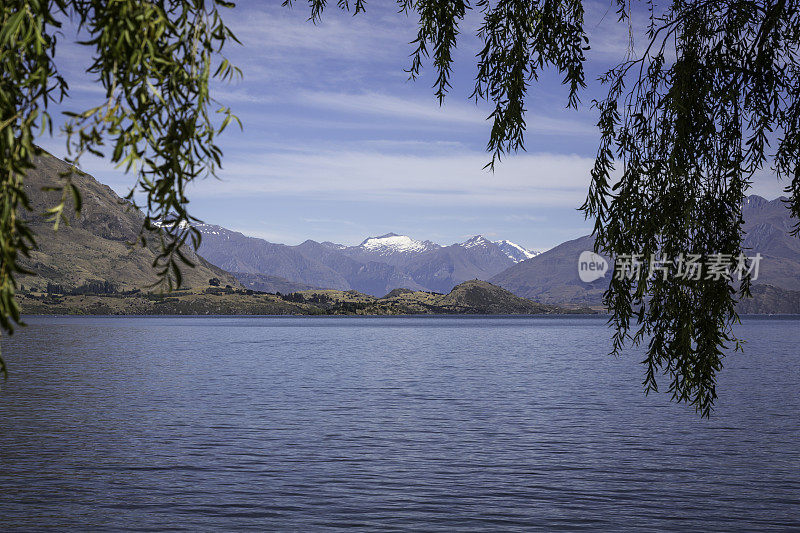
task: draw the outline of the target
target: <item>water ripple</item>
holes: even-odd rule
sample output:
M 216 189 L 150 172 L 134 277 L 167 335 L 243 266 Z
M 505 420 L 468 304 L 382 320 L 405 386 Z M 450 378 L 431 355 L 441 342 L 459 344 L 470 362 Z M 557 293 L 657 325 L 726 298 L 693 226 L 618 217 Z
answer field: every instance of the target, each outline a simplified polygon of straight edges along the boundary
M 738 334 L 748 340 L 745 353 L 728 356 L 718 387 L 718 408 L 711 420 L 701 420 L 687 407 L 670 404 L 666 395 L 642 395 L 640 352 L 616 359 L 607 356 L 609 333 L 602 318 L 435 318 L 97 317 L 31 317 L 30 326 L 6 342 L 4 352 L 13 373 L 0 396 L 0 513 L 3 529 L 150 530 L 287 530 L 440 531 L 669 530 L 800 529 L 800 380 L 798 320 L 745 320 Z

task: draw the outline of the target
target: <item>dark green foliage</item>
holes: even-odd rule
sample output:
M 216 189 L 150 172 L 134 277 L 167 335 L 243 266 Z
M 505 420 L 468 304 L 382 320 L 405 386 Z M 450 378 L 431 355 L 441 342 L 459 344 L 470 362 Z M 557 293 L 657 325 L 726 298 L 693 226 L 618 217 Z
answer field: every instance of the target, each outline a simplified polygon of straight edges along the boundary
M 24 273 L 18 263 L 19 255 L 26 255 L 36 245 L 31 231 L 17 213 L 30 205 L 22 184 L 34 156 L 40 151 L 34 144 L 35 135 L 53 129 L 47 106 L 68 96 L 68 88 L 53 62 L 62 20 L 73 19 L 88 37 L 82 44 L 92 49 L 92 63 L 86 66 L 107 94 L 95 107 L 70 113 L 66 130 L 72 163 L 77 164 L 85 152 L 101 155 L 104 145 L 109 143 L 111 160 L 137 176 L 129 198 L 138 189 L 146 196 L 144 230 L 157 232 L 161 250 L 153 264 L 167 290 L 182 284 L 180 265 L 192 264 L 180 249 L 187 242 L 197 245 L 200 234 L 189 225 L 194 220 L 186 210 L 185 186 L 195 178 L 214 174 L 221 161 L 221 152 L 213 140 L 235 118 L 227 108 L 210 109 L 214 102 L 209 93 L 210 78 L 229 79 L 239 73 L 220 53 L 225 43 L 235 38 L 223 23 L 218 9 L 234 5 L 220 0 L 172 0 L 166 3 L 137 0 L 3 0 L 0 7 L 0 157 L 0 331 L 11 332 L 20 317 L 15 297 L 15 275 Z M 79 216 L 81 204 L 80 193 L 64 175 L 61 201 L 48 210 L 55 228 L 66 219 L 65 207 L 69 199 Z M 6 371 L 0 359 L 0 375 Z
M 51 283 L 53 282 L 48 282 L 46 286 L 46 292 L 48 295 L 55 294 L 64 294 L 65 291 L 62 285 Z
M 779 176 L 793 178 L 787 189 L 794 216 L 800 207 L 800 65 L 798 58 L 800 20 L 796 2 L 675 2 L 662 17 L 654 20 L 646 53 L 623 63 L 604 76 L 610 90 L 606 100 L 598 102 L 602 139 L 592 177 L 592 185 L 583 210 L 594 219 L 597 247 L 610 255 L 641 254 L 677 258 L 697 254 L 704 258 L 720 253 L 737 257 L 742 251 L 742 203 L 753 174 L 772 165 Z M 616 353 L 627 338 L 637 343 L 648 338 L 645 390 L 657 390 L 657 374 L 666 373 L 671 381 L 669 389 L 674 399 L 689 402 L 707 417 L 716 398 L 715 383 L 726 349 L 739 343 L 731 334 L 731 327 L 738 319 L 734 307 L 740 297 L 749 295 L 749 276 L 736 287 L 729 279 L 684 279 L 677 275 L 678 263 L 670 263 L 670 276 L 648 278 L 645 271 L 636 279 L 614 279 L 605 298 L 616 330 L 613 349 Z M 613 174 L 617 166 L 622 178 Z
M 50 282 L 47 283 L 45 292 L 50 295 L 58 294 L 67 295 L 85 295 L 89 294 L 96 295 L 122 294 L 113 283 L 103 280 L 91 280 L 77 287 L 70 289 L 64 287 L 63 285 Z
M 325 304 L 333 301 L 331 297 L 325 294 L 312 293 L 311 295 L 307 297 L 301 293 L 295 292 L 287 294 L 276 293 L 277 296 L 285 301 L 297 303 Z
M 243 289 L 235 288 L 230 285 L 226 285 L 223 289 L 223 287 L 214 286 L 207 288 L 203 291 L 203 294 L 222 295 L 231 295 L 235 294 L 242 295 L 267 294 L 249 289 Z M 173 291 L 173 293 L 177 293 L 182 291 Z
M 208 284 L 213 287 L 219 287 L 221 283 L 221 282 L 218 277 L 217 279 L 216 277 L 214 278 L 209 279 Z
M 110 294 L 116 294 L 119 292 L 114 284 L 108 281 L 102 280 L 92 280 L 68 292 L 68 294 L 74 295 L 89 294 L 99 295 Z
M 306 301 L 313 304 L 328 303 L 332 301 L 329 295 L 324 294 L 320 294 L 314 293 Z
M 608 97 L 597 103 L 601 141 L 583 213 L 595 219 L 596 248 L 612 257 L 637 254 L 675 259 L 698 253 L 703 259 L 718 253 L 738 256 L 742 251 L 742 202 L 754 173 L 772 167 L 779 177 L 788 178 L 788 205 L 796 219 L 800 214 L 800 23 L 797 0 L 674 1 L 660 8 L 651 0 L 643 4 L 650 14 L 647 29 L 648 45 L 641 57 L 629 57 L 602 78 L 609 88 Z M 750 278 L 734 285 L 730 279 L 687 280 L 676 276 L 678 265 L 672 262 L 669 276 L 648 278 L 646 269 L 635 279 L 614 279 L 605 297 L 615 329 L 614 352 L 618 352 L 626 340 L 647 341 L 645 390 L 657 390 L 657 374 L 667 374 L 673 399 L 692 403 L 701 414 L 708 417 L 716 396 L 715 386 L 726 348 L 738 344 L 730 329 L 738 319 L 734 307 L 738 299 L 749 294 Z M 488 149 L 492 154 L 491 167 L 505 151 L 523 148 L 525 99 L 528 87 L 542 67 L 556 67 L 569 90 L 569 105 L 578 105 L 578 90 L 584 85 L 583 54 L 587 42 L 581 1 L 476 0 L 484 18 L 479 34 L 485 44 L 479 55 L 474 97 L 489 99 L 495 106 Z M 419 27 L 410 73 L 415 78 L 429 53 L 438 76 L 434 91 L 440 102 L 447 91 L 459 24 L 471 5 L 465 0 L 398 0 L 402 11 L 418 15 Z M 633 34 L 632 3 L 616 0 L 620 23 L 629 24 Z M 318 19 L 326 3 L 322 0 L 311 0 L 313 20 Z
M 332 306 L 326 309 L 326 314 L 356 314 L 360 311 L 363 311 L 369 307 L 370 303 L 360 302 L 354 302 L 340 301 L 342 302 L 337 302 Z
M 283 300 L 285 301 L 297 303 L 304 303 L 306 300 L 302 293 L 291 293 L 282 295 L 278 293 L 277 295 Z

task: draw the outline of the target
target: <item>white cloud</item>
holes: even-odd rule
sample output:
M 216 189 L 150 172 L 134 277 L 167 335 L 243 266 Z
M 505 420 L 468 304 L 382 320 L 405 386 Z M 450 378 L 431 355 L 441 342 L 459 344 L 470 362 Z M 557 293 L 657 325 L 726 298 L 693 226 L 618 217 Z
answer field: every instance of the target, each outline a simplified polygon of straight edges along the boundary
M 243 70 L 245 82 L 280 83 L 295 86 L 299 83 L 308 83 L 309 78 L 321 84 L 362 81 L 387 64 L 395 65 L 400 71 L 408 60 L 408 43 L 413 37 L 413 21 L 389 9 L 377 9 L 373 6 L 365 13 L 354 16 L 343 12 L 334 5 L 328 7 L 317 25 L 307 20 L 310 13 L 308 6 L 299 3 L 292 9 L 264 2 L 239 7 L 225 14 L 225 20 L 242 43 L 242 47 L 232 44 L 225 52 Z
M 508 215 L 504 217 L 504 220 L 511 222 L 543 222 L 547 221 L 547 217 L 541 215 L 519 214 L 512 215 Z
M 356 59 L 367 55 L 373 57 L 384 53 L 391 46 L 376 46 L 408 41 L 407 37 L 414 24 L 409 18 L 399 15 L 393 10 L 379 10 L 372 6 L 367 12 L 356 16 L 343 12 L 333 5 L 326 10 L 321 20 L 315 24 L 308 20 L 311 10 L 305 5 L 299 4 L 291 8 L 274 5 L 260 4 L 258 8 L 249 6 L 226 13 L 225 20 L 237 37 L 246 47 L 258 53 L 278 53 L 283 49 L 291 49 L 294 53 L 313 52 L 316 57 L 340 56 Z
M 441 107 L 434 98 L 418 100 L 371 92 L 356 94 L 325 92 L 303 92 L 298 97 L 298 103 L 318 108 L 368 116 L 391 117 L 397 120 L 408 121 L 442 122 L 487 128 L 489 111 L 477 105 L 462 102 L 455 99 L 446 100 Z M 544 133 L 590 135 L 596 135 L 596 129 L 591 123 L 559 118 L 528 112 L 526 116 L 528 134 Z
M 441 106 L 432 98 L 426 101 L 416 101 L 384 94 L 372 93 L 355 94 L 316 92 L 302 92 L 299 97 L 299 101 L 306 105 L 327 109 L 352 113 L 387 116 L 401 118 L 408 120 L 431 120 L 470 124 L 484 124 L 486 115 L 477 107 L 454 102 L 446 102 Z
M 237 158 L 229 156 L 222 174 L 222 181 L 208 180 L 198 183 L 191 193 L 202 196 L 270 196 L 324 199 L 332 201 L 347 200 L 417 205 L 456 206 L 552 206 L 577 207 L 585 197 L 592 160 L 581 156 L 543 153 L 518 155 L 504 160 L 494 174 L 482 169 L 489 156 L 482 152 L 443 150 L 437 153 L 420 155 L 343 150 L 311 150 L 291 153 L 275 152 Z

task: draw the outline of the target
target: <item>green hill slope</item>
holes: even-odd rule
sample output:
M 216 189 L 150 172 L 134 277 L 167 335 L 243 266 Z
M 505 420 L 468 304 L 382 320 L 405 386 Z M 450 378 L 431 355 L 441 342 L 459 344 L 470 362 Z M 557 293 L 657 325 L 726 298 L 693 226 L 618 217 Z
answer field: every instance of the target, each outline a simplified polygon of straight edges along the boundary
M 353 291 L 342 291 L 330 289 L 314 289 L 280 295 L 261 293 L 246 289 L 212 287 L 197 291 L 179 291 L 164 296 L 142 293 L 118 294 L 81 294 L 27 293 L 21 296 L 21 303 L 24 314 L 233 314 L 253 315 L 276 314 L 313 315 L 398 315 L 421 314 L 545 314 L 593 313 L 590 309 L 566 308 L 538 303 L 517 297 L 501 288 L 485 282 L 475 280 L 462 283 L 446 295 L 429 292 L 398 289 L 381 298 Z
M 35 158 L 35 168 L 28 171 L 24 182 L 26 191 L 31 199 L 33 210 L 20 212 L 20 216 L 26 220 L 36 235 L 38 248 L 27 258 L 22 257 L 22 266 L 36 273 L 36 276 L 23 276 L 18 280 L 27 290 L 43 290 L 49 283 L 61 286 L 66 290 L 77 288 L 93 282 L 108 282 L 117 290 L 143 289 L 153 284 L 157 278 L 151 265 L 156 255 L 155 244 L 145 247 L 129 244 L 136 241 L 144 217 L 141 212 L 133 209 L 110 188 L 100 183 L 87 174 L 73 174 L 72 180 L 82 194 L 83 206 L 81 216 L 76 218 L 72 213 L 74 206 L 69 204 L 69 225 L 61 224 L 57 232 L 43 214 L 45 210 L 57 204 L 60 198 L 60 192 L 42 190 L 46 187 L 58 187 L 64 183 L 60 173 L 70 170 L 68 164 L 48 154 Z M 186 268 L 184 272 L 184 285 L 188 287 L 207 287 L 211 278 L 218 278 L 223 285 L 238 286 L 238 282 L 229 274 L 205 261 L 190 250 L 184 252 L 196 263 L 196 268 Z
M 442 297 L 438 302 L 440 306 L 455 310 L 463 309 L 468 313 L 491 314 L 535 314 L 551 312 L 555 307 L 535 302 L 519 297 L 500 287 L 484 281 L 474 280 L 460 283 L 448 294 Z

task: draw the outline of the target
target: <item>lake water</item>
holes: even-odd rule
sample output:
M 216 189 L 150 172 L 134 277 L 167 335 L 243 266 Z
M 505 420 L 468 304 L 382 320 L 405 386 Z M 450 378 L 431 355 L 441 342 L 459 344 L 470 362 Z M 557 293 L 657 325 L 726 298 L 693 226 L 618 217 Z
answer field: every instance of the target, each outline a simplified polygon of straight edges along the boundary
M 667 394 L 643 396 L 641 352 L 616 359 L 608 355 L 610 333 L 602 318 L 569 317 L 499 318 L 471 317 L 382 318 L 158 317 L 30 317 L 30 326 L 4 341 L 3 352 L 12 372 L 0 395 L 0 528 L 229 530 L 242 529 L 310 531 L 339 528 L 392 531 L 577 530 L 673 530 L 800 529 L 800 319 L 746 319 L 736 332 L 749 341 L 743 353 L 730 354 L 719 380 L 717 409 L 710 420 L 701 420 L 690 407 L 670 403 Z

